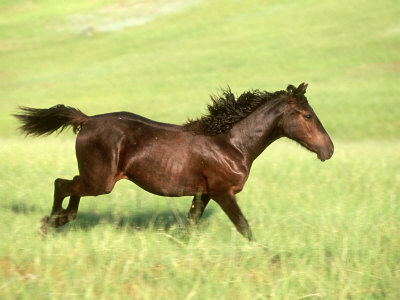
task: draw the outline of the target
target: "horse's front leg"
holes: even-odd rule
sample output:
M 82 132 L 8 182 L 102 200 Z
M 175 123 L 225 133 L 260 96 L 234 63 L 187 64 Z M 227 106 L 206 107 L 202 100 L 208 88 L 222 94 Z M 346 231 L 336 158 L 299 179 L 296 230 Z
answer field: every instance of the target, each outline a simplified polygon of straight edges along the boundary
M 206 207 L 209 202 L 210 198 L 208 195 L 202 195 L 200 196 L 196 196 L 193 198 L 191 207 L 188 213 L 187 222 L 186 228 L 187 227 L 191 226 L 195 226 L 198 222 L 202 215 Z
M 253 240 L 252 232 L 248 223 L 246 219 L 241 211 L 236 199 L 235 195 L 226 195 L 222 196 L 212 197 L 221 207 L 233 223 L 238 231 L 245 237 L 250 240 Z

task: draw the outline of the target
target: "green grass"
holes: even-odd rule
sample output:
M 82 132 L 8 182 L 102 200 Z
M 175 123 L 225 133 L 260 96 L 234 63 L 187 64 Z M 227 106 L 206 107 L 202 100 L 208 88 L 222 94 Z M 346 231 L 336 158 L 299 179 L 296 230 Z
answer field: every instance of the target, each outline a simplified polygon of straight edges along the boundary
M 399 292 L 399 242 L 398 233 L 400 228 L 399 181 L 400 154 L 394 154 L 392 149 L 400 146 L 399 142 L 338 143 L 336 158 L 321 165 L 311 154 L 288 142 L 282 142 L 273 146 L 258 161 L 244 191 L 239 195 L 240 203 L 253 229 L 258 243 L 249 243 L 238 234 L 222 211 L 212 202 L 198 230 L 189 240 L 182 235 L 181 223 L 191 203 L 188 198 L 171 199 L 153 196 L 136 188 L 129 182 L 120 182 L 111 195 L 87 198 L 82 202 L 77 220 L 44 239 L 37 233 L 40 218 L 49 212 L 51 199 L 53 175 L 68 177 L 76 172 L 71 140 L 63 141 L 49 138 L 46 143 L 41 140 L 30 142 L 30 149 L 21 149 L 20 139 L 7 139 L 8 149 L 0 153 L 2 162 L 17 151 L 23 157 L 36 152 L 37 160 L 15 160 L 3 172 L 2 204 L 1 257 L 0 263 L 1 293 L 6 300 L 16 295 L 28 299 L 34 294 L 43 299 L 49 298 L 127 298 L 134 296 L 140 299 L 160 298 L 231 299 L 278 297 L 290 299 L 305 296 L 338 299 L 396 298 Z
M 7 299 L 226 299 L 387 299 L 397 299 L 400 294 L 400 154 L 399 87 L 400 63 L 400 5 L 395 1 L 251 1 L 196 1 L 172 13 L 157 14 L 157 8 L 170 1 L 130 1 L 135 13 L 153 19 L 144 25 L 106 32 L 98 31 L 100 21 L 89 24 L 95 32 L 91 37 L 83 35 L 75 23 L 77 16 L 106 15 L 121 19 L 119 4 L 107 0 L 62 2 L 46 0 L 35 2 L 21 0 L 0 2 L 0 220 L 0 299 Z M 43 239 L 37 232 L 41 217 L 48 214 L 52 205 L 53 182 L 56 177 L 69 178 L 77 174 L 73 135 L 69 133 L 43 139 L 24 138 L 16 131 L 17 123 L 10 115 L 18 105 L 46 107 L 59 103 L 78 107 L 88 114 L 127 110 L 164 122 L 181 123 L 204 112 L 210 94 L 229 84 L 236 94 L 252 88 L 274 91 L 305 81 L 309 83 L 308 98 L 336 145 L 333 159 L 322 164 L 309 152 L 291 142 L 282 140 L 272 145 L 257 159 L 245 188 L 238 196 L 240 205 L 254 232 L 257 242 L 249 243 L 237 233 L 228 219 L 215 203 L 210 204 L 197 230 L 189 239 L 183 229 L 191 198 L 165 198 L 152 195 L 125 181 L 120 181 L 111 195 L 83 198 L 77 220 Z

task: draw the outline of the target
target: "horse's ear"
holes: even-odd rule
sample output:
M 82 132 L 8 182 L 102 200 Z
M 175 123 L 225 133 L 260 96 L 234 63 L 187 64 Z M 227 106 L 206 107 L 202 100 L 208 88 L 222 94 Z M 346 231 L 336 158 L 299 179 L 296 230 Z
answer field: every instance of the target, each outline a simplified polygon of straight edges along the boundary
M 292 94 L 296 91 L 296 87 L 292 85 L 288 85 L 286 90 L 288 90 L 286 91 L 290 94 Z
M 305 94 L 306 92 L 306 90 L 308 86 L 308 84 L 307 84 L 303 82 L 304 83 L 302 83 L 297 87 L 296 92 L 299 94 Z

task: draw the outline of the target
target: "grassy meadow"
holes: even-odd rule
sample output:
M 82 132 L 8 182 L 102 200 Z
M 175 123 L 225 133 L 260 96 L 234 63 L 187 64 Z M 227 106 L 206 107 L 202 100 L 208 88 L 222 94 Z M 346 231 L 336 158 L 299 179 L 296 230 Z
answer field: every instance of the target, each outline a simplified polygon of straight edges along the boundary
M 398 1 L 328 0 L 273 1 L 149 0 L 41 1 L 0 1 L 0 208 L 0 299 L 186 299 L 398 299 L 400 294 L 400 7 Z M 248 182 L 238 197 L 239 203 L 253 230 L 257 242 L 250 243 L 240 236 L 216 203 L 210 203 L 197 229 L 189 238 L 183 230 L 191 198 L 164 198 L 147 193 L 128 181 L 120 181 L 110 195 L 82 198 L 77 219 L 44 238 L 38 234 L 40 218 L 51 211 L 54 178 L 71 178 L 78 173 L 74 151 L 74 135 L 70 132 L 44 138 L 26 138 L 18 132 L 16 120 L 11 117 L 17 106 L 49 107 L 59 103 L 76 107 L 90 115 L 113 111 L 127 110 L 162 122 L 182 123 L 205 112 L 209 97 L 229 85 L 236 94 L 254 88 L 276 91 L 304 81 L 309 83 L 308 99 L 335 143 L 335 153 L 331 160 L 321 163 L 316 156 L 290 141 L 282 139 L 270 146 L 255 162 Z

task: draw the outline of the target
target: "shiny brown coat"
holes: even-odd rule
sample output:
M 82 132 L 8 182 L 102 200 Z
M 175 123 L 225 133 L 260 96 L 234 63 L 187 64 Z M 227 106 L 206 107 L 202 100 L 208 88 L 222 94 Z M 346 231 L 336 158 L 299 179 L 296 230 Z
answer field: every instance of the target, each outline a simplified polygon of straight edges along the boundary
M 296 88 L 289 86 L 287 92 L 268 94 L 270 98 L 245 113 L 227 125 L 222 121 L 222 125 L 228 128 L 221 131 L 211 132 L 196 130 L 202 125 L 201 120 L 192 121 L 182 126 L 156 122 L 132 113 L 124 112 L 111 113 L 89 117 L 76 109 L 60 105 L 47 109 L 36 109 L 21 107 L 24 113 L 15 116 L 23 123 L 21 128 L 28 134 L 38 135 L 47 134 L 72 125 L 75 132 L 79 131 L 76 141 L 76 154 L 80 173 L 71 180 L 56 179 L 55 183 L 54 202 L 50 217 L 45 217 L 42 232 L 46 233 L 49 227 L 59 227 L 76 217 L 81 196 L 93 196 L 110 193 L 118 179 L 128 179 L 147 191 L 161 196 L 194 196 L 188 216 L 188 224 L 192 225 L 197 223 L 210 199 L 215 200 L 225 212 L 240 233 L 252 240 L 251 230 L 237 203 L 235 195 L 242 190 L 248 178 L 253 161 L 273 142 L 282 137 L 291 138 L 316 154 L 322 162 L 332 156 L 334 147 L 331 140 L 304 96 L 307 86 L 302 84 Z M 230 100 L 230 104 L 244 110 L 247 104 L 239 104 L 239 100 Z M 66 196 L 71 196 L 67 209 L 62 209 L 62 202 Z M 218 113 L 218 103 L 214 103 L 215 119 L 222 118 Z

